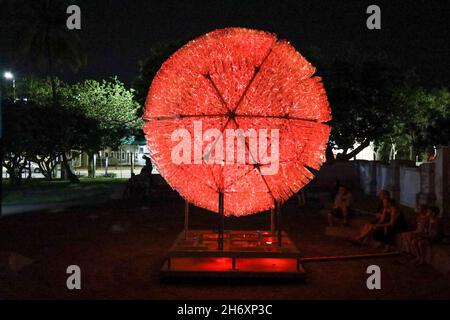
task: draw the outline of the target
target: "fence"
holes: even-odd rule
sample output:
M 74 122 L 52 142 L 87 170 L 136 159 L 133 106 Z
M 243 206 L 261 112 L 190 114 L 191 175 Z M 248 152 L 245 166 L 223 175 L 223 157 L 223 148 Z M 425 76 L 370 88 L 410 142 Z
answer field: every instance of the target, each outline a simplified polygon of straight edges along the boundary
M 450 215 L 450 147 L 439 148 L 435 161 L 416 166 L 414 162 L 401 160 L 391 161 L 388 165 L 377 161 L 371 161 L 359 160 L 347 162 L 335 163 L 331 165 L 325 165 L 318 174 L 316 179 L 311 184 L 312 187 L 332 187 L 337 180 L 354 188 L 358 188 L 366 194 L 372 195 L 376 195 L 380 190 L 385 189 L 391 192 L 392 196 L 401 204 L 413 208 L 419 203 L 438 206 L 443 214 Z

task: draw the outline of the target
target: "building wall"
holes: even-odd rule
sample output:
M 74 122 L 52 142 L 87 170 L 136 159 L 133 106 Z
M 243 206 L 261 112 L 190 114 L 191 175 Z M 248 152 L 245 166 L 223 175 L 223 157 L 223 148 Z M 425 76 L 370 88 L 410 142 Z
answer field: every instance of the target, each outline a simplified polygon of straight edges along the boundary
M 149 155 L 149 151 L 146 145 L 123 145 L 114 150 L 110 148 L 107 148 L 99 152 L 96 158 L 96 164 L 101 167 L 106 165 L 106 158 L 108 158 L 108 166 L 124 165 L 131 165 L 132 161 L 134 165 L 139 166 L 145 166 L 145 160 L 143 157 Z M 76 169 L 80 167 L 85 168 L 88 166 L 88 156 L 85 152 L 81 154 L 73 157 L 73 164 Z
M 410 207 L 415 207 L 418 201 L 418 194 L 420 193 L 421 181 L 420 172 L 419 168 L 401 167 L 400 170 L 400 204 Z
M 382 190 L 390 189 L 392 186 L 392 170 L 389 166 L 381 164 L 380 164 L 376 166 L 376 182 L 377 180 L 376 187 L 376 193 L 378 193 Z
M 439 207 L 443 216 L 450 217 L 450 147 L 446 147 L 438 149 L 436 160 L 432 162 L 423 163 L 416 167 L 415 162 L 404 160 L 395 160 L 387 164 L 376 161 L 359 160 L 355 161 L 340 162 L 336 162 L 330 165 L 324 165 L 309 186 L 314 188 L 331 190 L 337 180 L 349 186 L 360 190 L 366 194 L 373 195 L 377 194 L 383 189 L 390 191 L 393 197 L 401 204 L 413 208 L 420 203 L 431 205 L 435 205 Z

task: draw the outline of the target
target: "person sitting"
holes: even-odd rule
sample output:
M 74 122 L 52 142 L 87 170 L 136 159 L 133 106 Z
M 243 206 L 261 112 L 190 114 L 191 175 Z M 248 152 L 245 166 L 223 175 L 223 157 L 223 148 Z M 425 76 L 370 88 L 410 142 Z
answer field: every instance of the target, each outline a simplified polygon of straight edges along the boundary
M 153 168 L 152 162 L 150 157 L 146 155 L 145 155 L 142 157 L 145 161 L 145 165 L 141 170 L 140 174 L 141 174 L 148 177 L 151 181 L 152 176 L 152 172 Z
M 364 225 L 359 235 L 350 239 L 353 244 L 364 244 L 372 242 L 378 242 L 377 246 L 384 244 L 386 245 L 386 251 L 389 250 L 390 246 L 393 242 L 397 233 L 404 228 L 405 222 L 394 199 L 383 197 L 383 209 L 381 213 L 374 222 Z
M 412 244 L 413 240 L 425 235 L 428 225 L 429 221 L 428 208 L 426 205 L 421 204 L 417 206 L 416 211 L 417 216 L 416 219 L 416 227 L 414 230 L 402 233 L 401 236 L 400 246 L 400 250 L 407 255 L 413 255 L 415 252 Z
M 416 257 L 417 257 L 415 261 L 418 264 L 425 264 L 426 260 L 430 253 L 432 244 L 438 243 L 442 240 L 443 236 L 443 230 L 441 221 L 439 217 L 439 208 L 435 206 L 428 207 L 428 215 L 429 221 L 426 229 L 424 233 L 420 236 L 412 240 L 412 244 Z
M 387 200 L 387 209 L 384 210 L 385 214 L 383 222 L 379 223 L 373 233 L 373 239 L 381 245 L 385 246 L 384 252 L 389 252 L 394 244 L 396 235 L 406 230 L 407 226 L 406 221 L 397 204 L 395 200 L 391 198 L 392 199 Z
M 380 191 L 378 195 L 377 207 L 375 215 L 375 218 L 372 223 L 377 223 L 381 217 L 384 207 L 384 200 L 387 199 L 391 198 L 391 196 L 390 192 L 384 189 Z
M 348 221 L 351 216 L 353 212 L 352 208 L 353 198 L 347 187 L 343 185 L 340 185 L 337 193 L 335 198 L 333 207 L 328 216 L 329 226 L 333 226 L 335 218 L 343 218 L 343 223 L 345 226 L 348 225 Z

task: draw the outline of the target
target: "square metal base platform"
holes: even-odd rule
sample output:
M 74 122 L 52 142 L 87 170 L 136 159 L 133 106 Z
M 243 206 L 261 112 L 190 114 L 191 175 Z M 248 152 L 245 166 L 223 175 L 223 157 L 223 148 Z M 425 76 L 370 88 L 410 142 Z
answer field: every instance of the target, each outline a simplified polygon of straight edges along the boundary
M 277 237 L 267 231 L 242 231 L 232 230 L 224 232 L 223 250 L 218 250 L 217 232 L 205 230 L 189 230 L 187 233 L 183 231 L 178 237 L 169 252 L 161 270 L 161 279 L 206 278 L 259 278 L 282 279 L 304 279 L 306 274 L 299 260 L 299 251 L 283 231 L 280 246 L 277 241 Z

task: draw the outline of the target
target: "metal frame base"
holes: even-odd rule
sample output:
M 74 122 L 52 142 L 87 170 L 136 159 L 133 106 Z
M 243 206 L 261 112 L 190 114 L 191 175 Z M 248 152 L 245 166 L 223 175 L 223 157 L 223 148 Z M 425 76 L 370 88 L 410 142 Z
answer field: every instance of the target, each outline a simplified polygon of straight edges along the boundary
M 305 280 L 306 273 L 300 262 L 299 251 L 284 232 L 275 235 L 269 231 L 245 231 L 229 230 L 223 232 L 223 249 L 217 248 L 217 241 L 218 235 L 216 231 L 202 230 L 189 230 L 180 234 L 169 251 L 161 271 L 161 279 L 208 278 L 260 278 Z

